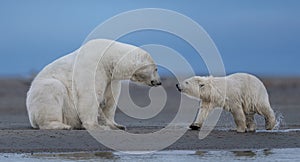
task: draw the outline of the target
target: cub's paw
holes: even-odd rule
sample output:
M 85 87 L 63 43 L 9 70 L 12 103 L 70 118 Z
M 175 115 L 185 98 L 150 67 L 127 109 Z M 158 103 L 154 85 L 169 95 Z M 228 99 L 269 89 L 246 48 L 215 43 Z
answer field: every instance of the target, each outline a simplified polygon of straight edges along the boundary
M 114 126 L 121 130 L 126 130 L 126 127 L 122 125 L 117 124 L 113 124 L 116 125 Z
M 194 123 L 192 124 L 188 127 L 192 130 L 199 130 L 201 128 L 201 124 L 197 123 Z

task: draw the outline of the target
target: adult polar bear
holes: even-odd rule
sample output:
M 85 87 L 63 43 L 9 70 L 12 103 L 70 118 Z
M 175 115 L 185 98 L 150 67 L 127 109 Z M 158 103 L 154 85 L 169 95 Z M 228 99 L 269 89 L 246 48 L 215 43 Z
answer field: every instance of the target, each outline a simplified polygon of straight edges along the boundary
M 264 116 L 265 120 L 265 128 L 268 130 L 273 129 L 276 123 L 274 113 L 270 105 L 267 91 L 264 85 L 259 79 L 252 75 L 244 73 L 237 73 L 224 77 L 203 77 L 197 76 L 187 79 L 181 83 L 176 85 L 179 91 L 183 92 L 189 96 L 197 98 L 202 100 L 201 108 L 197 116 L 196 121 L 189 127 L 192 129 L 199 129 L 202 125 L 211 110 L 215 107 L 221 107 L 226 110 L 231 112 L 234 118 L 235 122 L 237 126 L 237 132 L 245 132 L 248 128 L 248 131 L 255 131 L 256 127 L 254 117 L 255 113 L 257 113 Z
M 121 85 L 121 80 L 130 80 L 151 86 L 157 86 L 161 84 L 155 63 L 149 54 L 140 48 L 130 45 L 110 40 L 102 39 L 96 39 L 88 42 L 77 50 L 65 56 L 58 59 L 45 67 L 36 77 L 33 81 L 27 95 L 26 104 L 30 122 L 33 128 L 46 129 L 72 129 L 85 128 L 90 130 L 99 129 L 126 129 L 122 125 L 118 125 L 114 120 L 116 105 L 120 92 Z M 88 89 L 89 85 L 81 84 L 73 81 L 74 75 L 78 75 L 73 71 L 75 67 L 83 73 L 94 73 L 95 82 L 91 81 L 90 83 L 95 83 L 95 89 Z M 93 96 L 89 98 L 85 96 L 94 90 L 97 102 L 91 101 Z M 96 64 L 96 69 L 90 69 L 92 64 Z M 78 59 L 86 59 L 80 62 Z M 84 80 L 88 78 L 79 78 Z

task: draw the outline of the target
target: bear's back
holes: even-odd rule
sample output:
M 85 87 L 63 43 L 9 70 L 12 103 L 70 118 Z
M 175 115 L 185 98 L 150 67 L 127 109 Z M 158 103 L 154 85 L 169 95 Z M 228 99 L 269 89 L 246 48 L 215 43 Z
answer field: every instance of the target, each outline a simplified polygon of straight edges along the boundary
M 252 98 L 253 97 L 260 97 L 264 98 L 268 96 L 267 93 L 267 91 L 262 81 L 255 76 L 250 74 L 244 73 L 234 73 L 236 74 L 229 75 L 228 78 L 229 81 L 232 82 L 232 85 L 239 86 L 240 91 L 243 96 L 247 98 L 248 97 Z

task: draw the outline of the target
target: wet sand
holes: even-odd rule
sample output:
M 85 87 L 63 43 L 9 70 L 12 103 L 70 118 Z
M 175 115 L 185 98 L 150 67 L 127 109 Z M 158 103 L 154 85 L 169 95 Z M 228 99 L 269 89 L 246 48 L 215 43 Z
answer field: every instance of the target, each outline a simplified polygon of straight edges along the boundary
M 36 130 L 31 128 L 29 122 L 26 111 L 25 103 L 26 93 L 30 84 L 30 80 L 22 79 L 0 79 L 0 152 L 63 152 L 86 151 L 110 151 L 111 149 L 106 147 L 98 142 L 85 130 Z M 166 150 L 225 150 L 250 149 L 296 148 L 300 148 L 300 131 L 294 130 L 289 132 L 279 131 L 268 132 L 260 131 L 253 133 L 236 133 L 234 130 L 235 126 L 231 114 L 227 112 L 223 111 L 220 119 L 215 129 L 203 140 L 198 139 L 198 131 L 188 131 L 176 142 L 172 145 L 166 148 Z M 270 97 L 270 101 L 278 119 L 282 119 L 278 130 L 300 129 L 300 120 L 299 116 L 300 104 L 300 78 L 263 78 L 263 81 L 267 87 Z M 140 134 L 158 131 L 172 121 L 178 110 L 178 106 L 180 103 L 180 95 L 174 87 L 176 81 L 169 79 L 163 82 L 168 99 L 164 108 L 158 115 L 150 119 L 143 120 L 130 117 L 118 110 L 116 114 L 116 121 L 126 126 L 128 132 Z M 148 95 L 149 88 L 138 86 L 130 83 L 130 94 L 134 102 L 140 106 L 147 106 L 150 102 Z M 264 121 L 262 117 L 256 116 L 259 131 L 263 129 Z M 186 108 L 198 106 L 198 101 L 190 100 L 189 105 L 184 105 Z M 162 97 L 156 95 L 157 98 Z M 161 141 L 153 141 L 154 143 Z

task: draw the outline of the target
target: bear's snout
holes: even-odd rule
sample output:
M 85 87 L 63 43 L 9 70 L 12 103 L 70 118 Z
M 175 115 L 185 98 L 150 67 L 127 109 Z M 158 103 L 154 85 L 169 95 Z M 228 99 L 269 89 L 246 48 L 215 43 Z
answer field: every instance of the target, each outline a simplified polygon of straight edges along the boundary
M 154 86 L 160 86 L 162 83 L 160 81 L 156 80 L 151 80 L 151 85 Z

